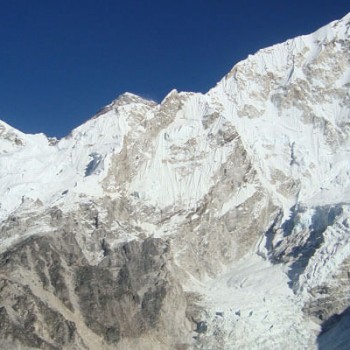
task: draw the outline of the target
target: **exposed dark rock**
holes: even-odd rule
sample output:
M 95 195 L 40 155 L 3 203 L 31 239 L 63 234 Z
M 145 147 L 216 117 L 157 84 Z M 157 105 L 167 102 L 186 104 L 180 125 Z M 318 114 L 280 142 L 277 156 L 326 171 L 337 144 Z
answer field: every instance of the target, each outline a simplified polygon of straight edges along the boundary
M 19 243 L 0 256 L 0 273 L 9 277 L 0 279 L 0 320 L 1 328 L 0 337 L 6 338 L 11 337 L 13 344 L 19 344 L 42 349 L 63 349 L 67 347 L 76 347 L 81 336 L 76 324 L 63 316 L 66 312 L 81 313 L 87 327 L 97 335 L 102 337 L 107 344 L 117 344 L 121 338 L 130 337 L 131 339 L 156 330 L 162 323 L 162 309 L 169 287 L 165 265 L 170 245 L 161 239 L 150 238 L 143 241 L 132 241 L 123 244 L 113 250 L 108 245 L 108 241 L 101 241 L 105 258 L 97 265 L 90 265 L 86 259 L 74 236 L 63 231 L 41 237 L 33 236 Z M 36 293 L 48 293 L 61 302 L 62 306 L 47 305 Z M 23 271 L 27 277 L 23 280 L 17 278 L 17 271 Z M 36 294 L 26 285 L 29 283 L 35 285 Z M 12 310 L 9 315 L 8 308 Z
M 201 321 L 196 323 L 196 327 L 195 331 L 198 333 L 205 333 L 207 331 L 208 327 L 207 328 L 207 323 L 203 321 Z

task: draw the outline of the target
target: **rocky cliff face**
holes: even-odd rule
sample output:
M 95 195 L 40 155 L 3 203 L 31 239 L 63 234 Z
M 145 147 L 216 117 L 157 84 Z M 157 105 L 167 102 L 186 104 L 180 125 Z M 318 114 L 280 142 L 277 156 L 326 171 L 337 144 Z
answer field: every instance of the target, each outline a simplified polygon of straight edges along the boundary
M 48 139 L 43 135 L 26 135 L 0 121 L 0 349 L 269 349 L 273 348 L 314 349 L 348 348 L 350 293 L 350 223 L 350 93 L 350 15 L 311 34 L 260 51 L 236 65 L 229 74 L 205 95 L 172 91 L 160 105 L 128 93 L 121 96 L 94 117 L 62 140 Z

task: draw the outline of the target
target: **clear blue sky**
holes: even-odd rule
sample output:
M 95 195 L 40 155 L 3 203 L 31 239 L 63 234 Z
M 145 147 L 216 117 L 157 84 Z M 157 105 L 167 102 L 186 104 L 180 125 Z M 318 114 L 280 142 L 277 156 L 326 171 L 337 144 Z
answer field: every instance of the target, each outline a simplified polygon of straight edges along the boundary
M 350 0 L 185 0 L 123 0 L 2 0 L 0 4 L 0 40 L 1 44 L 0 67 L 0 119 L 27 133 L 43 132 L 50 136 L 64 136 L 122 93 L 128 91 L 159 101 L 173 88 L 183 91 L 205 92 L 214 85 L 240 60 L 262 48 L 301 34 L 309 33 L 333 20 L 343 17 L 350 9 Z

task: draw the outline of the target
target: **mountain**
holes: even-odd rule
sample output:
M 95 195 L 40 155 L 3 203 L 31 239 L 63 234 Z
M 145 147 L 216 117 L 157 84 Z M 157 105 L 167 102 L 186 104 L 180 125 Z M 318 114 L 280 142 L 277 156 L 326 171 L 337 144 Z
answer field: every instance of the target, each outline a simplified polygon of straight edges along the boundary
M 160 104 L 126 92 L 62 140 L 50 139 L 43 134 L 27 135 L 0 121 L 0 349 L 126 349 L 139 350 L 177 349 L 348 349 L 350 341 L 350 14 L 309 35 L 302 36 L 260 51 L 238 64 L 207 94 L 171 91 Z

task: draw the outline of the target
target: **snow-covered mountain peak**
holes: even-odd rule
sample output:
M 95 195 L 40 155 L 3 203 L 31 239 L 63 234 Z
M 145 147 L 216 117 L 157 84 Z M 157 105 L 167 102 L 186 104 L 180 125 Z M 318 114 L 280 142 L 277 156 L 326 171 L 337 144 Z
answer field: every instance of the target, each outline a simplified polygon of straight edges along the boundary
M 232 70 L 209 94 L 215 101 L 223 101 L 228 113 L 224 115 L 235 125 L 262 178 L 267 180 L 269 188 L 282 202 L 286 200 L 285 186 L 293 188 L 294 198 L 288 199 L 285 208 L 290 207 L 293 201 L 299 200 L 312 203 L 314 199 L 335 202 L 340 198 L 348 202 L 349 184 L 341 174 L 343 181 L 341 186 L 334 180 L 340 173 L 345 174 L 349 171 L 348 157 L 349 147 L 349 86 L 350 82 L 349 31 L 349 14 L 341 20 L 333 22 L 312 34 L 296 38 L 260 51 L 235 66 Z M 337 165 L 336 176 L 330 164 Z
M 130 93 L 123 94 L 62 140 L 49 140 L 43 135 L 26 135 L 0 122 L 0 239 L 4 270 L 11 269 L 16 286 L 11 292 L 28 297 L 33 293 L 33 303 L 24 306 L 24 312 L 43 298 L 44 303 L 36 305 L 35 332 L 50 343 L 56 342 L 49 331 L 36 331 L 45 328 L 47 319 L 41 305 L 49 305 L 73 326 L 76 337 L 61 336 L 67 348 L 80 348 L 82 342 L 92 349 L 148 349 L 194 349 L 224 349 L 293 348 L 314 348 L 317 334 L 331 325 L 321 323 L 350 305 L 349 293 L 350 151 L 350 14 L 317 31 L 262 50 L 235 65 L 231 72 L 206 94 L 172 91 L 159 104 Z M 0 313 L 0 322 L 16 326 L 18 304 L 11 308 L 5 305 Z M 326 336 L 317 340 L 330 344 Z M 27 286 L 23 293 L 19 287 L 23 283 Z M 8 306 L 16 299 L 8 297 Z
M 111 105 L 114 107 L 126 105 L 131 104 L 144 104 L 149 106 L 153 106 L 157 104 L 157 103 L 153 101 L 142 97 L 132 93 L 126 92 L 119 96 L 113 101 Z

